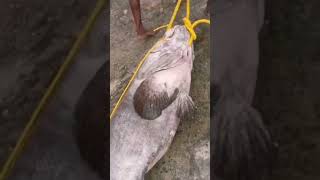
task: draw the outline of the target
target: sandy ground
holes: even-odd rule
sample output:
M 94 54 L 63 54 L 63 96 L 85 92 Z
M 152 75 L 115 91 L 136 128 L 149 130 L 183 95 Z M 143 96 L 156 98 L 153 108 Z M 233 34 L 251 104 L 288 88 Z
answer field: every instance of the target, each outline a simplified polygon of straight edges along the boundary
M 1 18 L 1 25 L 0 42 L 1 50 L 7 48 L 11 51 L 1 51 L 1 87 L 1 120 L 0 159 L 2 164 L 16 141 L 36 104 L 59 66 L 62 62 L 76 37 L 83 27 L 88 15 L 93 9 L 95 2 L 89 1 L 55 1 L 51 2 L 35 1 L 12 1 L 8 2 L 2 1 L 0 6 Z M 40 116 L 37 130 L 18 161 L 9 179 L 32 179 L 37 180 L 48 179 L 68 179 L 72 180 L 77 179 L 98 179 L 97 175 L 91 171 L 82 160 L 76 147 L 73 132 L 74 119 L 72 114 L 74 106 L 84 88 L 99 68 L 106 60 L 106 37 L 107 29 L 106 12 L 101 17 L 89 39 L 81 50 L 71 68 L 66 75 L 46 109 Z
M 105 50 L 106 42 L 105 34 L 107 26 L 105 21 L 106 15 L 101 15 L 97 24 L 91 35 L 87 45 L 82 48 L 74 63 L 67 74 L 47 108 L 40 117 L 37 130 L 20 159 L 19 159 L 10 179 L 25 179 L 40 180 L 44 179 L 48 180 L 52 179 L 75 180 L 88 180 L 86 179 L 97 180 L 101 179 L 92 171 L 80 156 L 78 148 L 76 145 L 73 128 L 75 123 L 73 113 L 75 105 L 82 92 L 89 82 L 93 77 L 102 64 L 106 62 Z
M 316 180 L 320 179 L 320 106 L 320 85 L 319 81 L 320 73 L 319 49 L 320 33 L 320 2 L 316 0 L 305 1 L 301 0 L 286 0 L 282 1 L 272 0 L 267 2 L 267 12 L 266 23 L 261 38 L 261 45 L 262 51 L 260 64 L 256 103 L 265 120 L 270 126 L 275 139 L 279 145 L 279 160 L 276 164 L 273 180 L 282 180 L 286 179 L 295 180 Z
M 17 0 L 5 0 L 0 2 L 0 97 L 0 164 L 2 165 L 16 141 L 32 112 L 58 67 L 62 62 L 75 38 L 76 33 L 78 33 L 86 20 L 89 11 L 93 8 L 94 4 L 84 0 L 80 1 L 65 1 L 61 0 L 57 1 L 44 2 L 40 0 L 25 1 Z
M 210 90 L 209 73 L 210 69 L 209 52 L 209 25 L 201 25 L 197 30 L 199 38 L 195 43 L 195 54 L 194 69 L 192 75 L 192 80 L 191 95 L 198 109 L 197 109 L 194 120 L 182 121 L 172 144 L 169 150 L 166 154 L 157 164 L 145 178 L 149 180 L 190 179 L 209 179 L 209 98 Z M 110 64 L 111 70 L 110 75 L 111 109 L 120 94 L 142 56 L 143 58 L 145 52 L 163 35 L 163 31 L 157 34 L 157 36 L 144 41 L 138 40 L 135 33 L 128 1 L 111 1 L 111 32 L 110 36 L 111 40 L 110 47 Z M 153 1 L 154 5 L 150 5 L 148 0 L 143 1 L 143 21 L 146 27 L 151 29 L 168 23 L 174 8 L 176 2 L 168 0 Z M 206 4 L 206 0 L 192 1 L 192 19 L 205 18 L 204 11 Z M 178 19 L 181 24 L 181 17 L 185 15 L 184 4 L 183 9 Z

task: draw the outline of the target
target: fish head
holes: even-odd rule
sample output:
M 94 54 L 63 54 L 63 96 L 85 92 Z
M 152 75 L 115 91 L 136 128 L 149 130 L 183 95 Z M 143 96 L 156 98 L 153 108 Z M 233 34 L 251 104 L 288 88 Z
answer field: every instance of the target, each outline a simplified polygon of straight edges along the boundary
M 192 65 L 194 58 L 193 48 L 192 44 L 190 47 L 189 41 L 191 37 L 191 36 L 189 32 L 184 25 L 176 25 L 165 33 L 164 38 L 166 42 L 162 44 L 164 45 L 162 46 L 170 47 L 171 50 L 177 51 L 178 49 L 183 50 L 182 52 L 184 57 L 189 57 L 187 58 L 183 58 L 191 61 L 187 61 L 191 64 L 191 68 L 192 70 Z
M 185 27 L 185 26 L 180 25 L 176 25 L 171 29 L 166 32 L 164 38 L 170 43 L 174 43 L 174 44 L 179 46 L 180 45 L 188 45 L 189 39 L 190 39 L 190 35 L 188 31 Z

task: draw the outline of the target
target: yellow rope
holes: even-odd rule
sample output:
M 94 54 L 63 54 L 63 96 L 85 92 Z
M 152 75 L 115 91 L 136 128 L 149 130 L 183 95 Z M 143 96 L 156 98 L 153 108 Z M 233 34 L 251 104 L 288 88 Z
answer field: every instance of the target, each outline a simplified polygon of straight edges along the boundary
M 163 39 L 160 39 L 145 55 L 141 61 L 139 63 L 132 76 L 124 90 L 116 104 L 110 115 L 110 122 L 111 120 L 114 116 L 121 103 L 123 100 L 123 99 L 131 85 L 140 69 L 145 61 L 149 55 L 157 46 L 157 45 L 163 41 Z
M 169 23 L 167 27 L 167 31 L 171 29 L 173 26 L 174 20 L 175 22 L 176 17 L 181 5 L 182 0 L 178 0 L 178 1 L 174 10 L 173 14 Z
M 127 92 L 135 78 L 143 64 L 151 52 L 151 51 L 155 49 L 157 44 L 161 42 L 164 39 L 162 39 L 156 43 L 145 55 L 141 61 L 139 63 L 128 83 L 120 97 L 116 103 L 116 104 L 110 115 L 110 122 L 113 117 L 114 117 L 116 112 L 121 104 Z M 194 40 L 196 40 L 197 37 L 194 28 L 200 24 L 204 23 L 209 24 L 210 24 L 210 20 L 204 19 L 196 20 L 193 24 L 190 20 L 190 0 L 187 0 L 186 7 L 186 16 L 183 20 L 186 28 L 189 32 L 191 37 L 190 36 L 189 44 L 192 45 Z M 153 30 L 153 31 L 157 31 L 166 27 L 168 32 L 171 28 L 172 28 L 178 12 L 180 8 L 182 1 L 183 0 L 178 0 L 178 1 L 176 5 L 172 16 L 170 20 L 169 24 L 161 26 Z
M 89 18 L 83 30 L 77 39 L 61 67 L 48 88 L 39 103 L 32 115 L 21 135 L 14 149 L 5 163 L 0 175 L 0 180 L 5 180 L 9 174 L 12 170 L 18 157 L 22 152 L 28 140 L 31 135 L 40 113 L 48 102 L 49 98 L 54 91 L 57 85 L 61 80 L 64 74 L 74 58 L 79 50 L 81 45 L 85 40 L 86 36 L 88 35 L 92 28 L 98 16 L 102 11 L 105 7 L 106 3 L 106 0 L 99 0 L 96 5 L 95 9 Z
M 210 20 L 205 19 L 201 19 L 196 21 L 192 24 L 192 28 L 194 28 L 200 24 L 203 23 L 210 24 Z
M 195 41 L 197 37 L 197 36 L 193 28 L 192 29 L 192 24 L 190 20 L 186 18 L 183 19 L 184 23 L 184 24 L 186 28 L 189 32 L 191 37 L 190 36 L 189 44 L 192 45 L 194 39 Z
M 197 38 L 196 34 L 194 29 L 195 29 L 196 26 L 203 23 L 210 24 L 210 20 L 206 19 L 202 19 L 198 20 L 193 23 L 191 22 L 190 17 L 191 12 L 190 7 L 191 6 L 190 3 L 191 0 L 186 0 L 186 16 L 187 17 L 183 18 L 184 24 L 186 28 L 189 32 L 191 37 L 189 41 L 189 45 L 192 45 L 194 40 L 198 39 Z M 180 8 L 182 1 L 183 0 L 178 0 L 177 4 L 176 5 L 172 16 L 170 20 L 169 24 L 161 26 L 153 30 L 153 31 L 157 31 L 163 28 L 167 27 L 167 31 L 171 29 L 176 18 L 178 12 Z
M 159 31 L 161 29 L 168 27 L 168 23 L 167 25 L 164 25 L 154 29 L 153 31 L 156 32 L 154 31 Z
M 202 23 L 205 23 L 210 24 L 210 20 L 205 19 L 201 19 L 196 21 L 192 24 L 191 20 L 190 19 L 191 10 L 190 9 L 190 0 L 187 0 L 186 7 L 186 17 L 183 19 L 184 23 L 184 24 L 186 28 L 189 32 L 191 37 L 189 41 L 189 45 L 192 45 L 194 40 L 198 39 L 197 38 L 197 36 L 194 29 L 196 26 Z
M 184 18 L 190 19 L 190 0 L 187 0 L 186 7 L 186 17 Z
M 198 25 L 203 23 L 210 24 L 210 20 L 204 19 L 202 19 L 198 20 L 191 24 L 191 21 L 188 19 L 184 18 L 183 21 L 184 19 L 184 24 L 187 29 L 189 32 L 191 36 L 190 41 L 189 39 L 189 44 L 192 45 L 194 40 L 198 39 L 197 38 L 197 36 L 194 30 L 197 25 L 198 27 Z

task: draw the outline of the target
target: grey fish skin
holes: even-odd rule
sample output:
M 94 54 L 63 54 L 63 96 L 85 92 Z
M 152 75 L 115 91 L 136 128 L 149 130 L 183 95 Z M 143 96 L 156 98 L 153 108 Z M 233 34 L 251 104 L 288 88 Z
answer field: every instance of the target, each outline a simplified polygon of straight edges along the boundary
M 259 180 L 269 176 L 270 172 L 275 148 L 267 128 L 264 124 L 259 113 L 252 105 L 256 83 L 259 60 L 259 43 L 258 38 L 259 32 L 263 24 L 264 14 L 264 0 L 215 0 L 213 6 L 217 10 L 212 14 L 213 24 L 211 31 L 214 37 L 211 46 L 213 53 L 213 60 L 211 70 L 211 90 L 214 104 L 211 108 L 212 115 L 211 132 L 211 165 L 213 178 L 225 180 Z
M 112 119 L 110 127 L 110 180 L 143 180 L 145 175 L 165 153 L 169 147 L 175 134 L 181 118 L 178 112 L 182 111 L 187 113 L 188 109 L 193 103 L 188 94 L 190 89 L 192 65 L 194 57 L 193 52 L 193 47 L 188 45 L 189 34 L 184 26 L 176 26 L 165 34 L 165 39 L 150 55 L 141 69 L 136 79 L 130 88 L 115 117 Z M 162 107 L 161 114 L 150 120 L 143 118 L 144 114 L 138 114 L 134 106 L 134 97 L 140 85 L 145 81 L 150 81 L 149 90 L 156 94 L 166 93 L 170 97 L 178 90 L 176 97 L 167 107 Z

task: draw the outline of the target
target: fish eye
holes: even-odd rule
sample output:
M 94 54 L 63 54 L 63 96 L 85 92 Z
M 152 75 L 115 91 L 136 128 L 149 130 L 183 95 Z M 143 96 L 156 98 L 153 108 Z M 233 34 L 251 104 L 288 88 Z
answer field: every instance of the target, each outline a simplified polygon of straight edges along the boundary
M 175 33 L 170 33 L 172 34 L 169 34 L 168 38 L 172 38 L 174 34 Z

